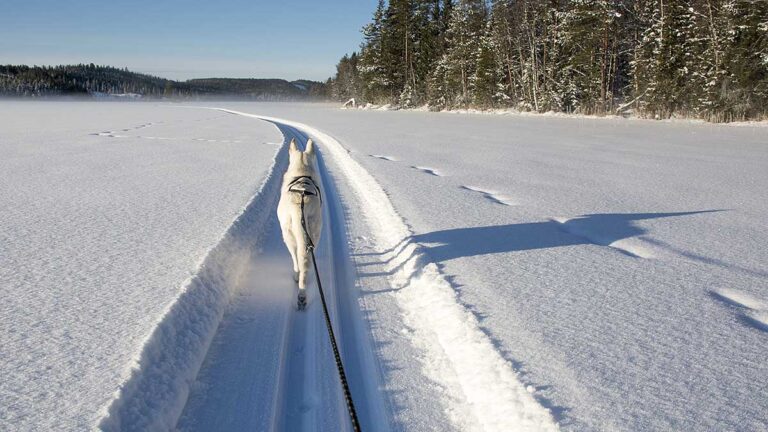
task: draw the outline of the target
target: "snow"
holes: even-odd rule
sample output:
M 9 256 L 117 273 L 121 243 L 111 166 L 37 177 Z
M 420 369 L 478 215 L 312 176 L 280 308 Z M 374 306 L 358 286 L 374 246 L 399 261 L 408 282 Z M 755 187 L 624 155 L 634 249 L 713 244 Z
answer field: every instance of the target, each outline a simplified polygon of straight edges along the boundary
M 174 325 L 195 325 L 199 330 L 215 325 L 215 317 L 173 324 L 163 316 L 176 314 L 181 304 L 203 311 L 201 300 L 213 305 L 223 300 L 191 292 L 199 279 L 192 277 L 210 249 L 217 244 L 259 186 L 277 150 L 266 142 L 282 142 L 273 127 L 218 113 L 195 110 L 176 110 L 149 104 L 0 102 L 1 133 L 0 186 L 0 282 L 4 299 L 0 306 L 0 377 L 0 430 L 86 430 L 101 419 L 115 392 L 131 377 L 145 372 L 141 350 L 167 354 L 156 324 L 166 322 L 165 331 L 174 331 Z M 173 353 L 178 366 L 195 363 L 195 350 L 202 350 L 202 341 L 188 340 Z M 165 397 L 166 387 L 157 384 L 147 395 L 140 416 L 151 416 L 156 401 Z M 120 138 L 98 135 L 103 131 L 119 131 Z M 169 138 L 160 142 L 149 137 Z
M 446 114 L 420 111 L 342 110 L 330 104 L 227 103 L 216 105 L 69 103 L 0 103 L 2 168 L 0 282 L 9 299 L 0 306 L 3 322 L 0 344 L 0 429 L 211 430 L 349 430 L 349 426 L 314 286 L 310 286 L 307 312 L 295 311 L 295 289 L 274 213 L 287 140 L 313 138 L 318 145 L 326 211 L 318 264 L 363 430 L 768 430 L 768 392 L 765 387 L 768 321 L 768 227 L 765 223 L 768 152 L 765 129 L 693 123 L 549 116 Z

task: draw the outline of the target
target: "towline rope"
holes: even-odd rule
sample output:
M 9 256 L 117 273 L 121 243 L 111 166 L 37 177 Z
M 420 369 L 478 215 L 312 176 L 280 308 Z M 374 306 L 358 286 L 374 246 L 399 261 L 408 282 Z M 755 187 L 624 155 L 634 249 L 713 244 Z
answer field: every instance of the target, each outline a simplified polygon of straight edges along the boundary
M 345 401 L 351 422 L 353 431 L 360 432 L 361 430 L 352 397 L 333 329 L 328 310 L 324 293 L 319 275 L 314 251 L 315 247 L 312 241 L 307 228 L 304 213 L 304 203 L 306 195 L 315 195 L 304 190 L 301 190 L 301 222 L 307 244 L 307 251 L 310 252 L 322 305 L 327 329 L 330 339 L 340 380 L 344 394 Z M 314 185 L 320 197 L 320 189 L 311 177 L 306 176 Z

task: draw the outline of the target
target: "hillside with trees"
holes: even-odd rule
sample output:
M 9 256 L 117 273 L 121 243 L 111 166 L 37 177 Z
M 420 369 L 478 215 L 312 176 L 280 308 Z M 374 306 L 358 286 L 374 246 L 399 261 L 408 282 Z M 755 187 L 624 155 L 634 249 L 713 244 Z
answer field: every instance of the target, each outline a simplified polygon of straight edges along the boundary
M 185 81 L 176 81 L 107 66 L 99 66 L 92 64 L 86 64 L 47 67 L 16 65 L 0 65 L 0 96 L 27 97 L 79 96 L 88 97 L 114 97 L 119 95 L 146 98 L 172 98 L 177 99 L 198 98 L 230 98 L 265 101 L 278 100 L 312 100 L 325 98 L 325 87 L 323 83 L 305 80 L 291 82 L 279 79 L 232 79 L 224 78 L 196 79 Z
M 599 115 L 631 112 L 648 118 L 692 117 L 715 121 L 765 119 L 768 112 L 768 0 L 492 0 L 380 0 L 370 23 L 363 28 L 363 41 L 359 52 L 343 56 L 330 83 L 332 97 L 342 101 L 351 98 L 375 104 L 394 104 L 404 108 L 427 105 L 434 110 L 461 108 L 513 108 L 526 111 L 545 112 L 550 111 Z

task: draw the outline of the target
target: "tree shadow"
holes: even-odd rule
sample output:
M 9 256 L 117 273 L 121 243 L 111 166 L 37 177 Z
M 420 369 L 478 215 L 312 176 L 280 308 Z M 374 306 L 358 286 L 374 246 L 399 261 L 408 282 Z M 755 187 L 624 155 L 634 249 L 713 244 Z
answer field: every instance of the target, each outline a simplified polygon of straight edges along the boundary
M 686 216 L 705 213 L 717 212 L 725 210 L 703 210 L 699 211 L 667 213 L 625 213 L 591 214 L 564 221 L 551 220 L 539 222 L 478 227 L 459 228 L 414 235 L 411 240 L 424 245 L 424 249 L 434 261 L 443 262 L 458 258 L 508 252 L 521 251 L 587 244 L 610 245 L 616 241 L 645 234 L 647 231 L 633 222 L 641 220 Z

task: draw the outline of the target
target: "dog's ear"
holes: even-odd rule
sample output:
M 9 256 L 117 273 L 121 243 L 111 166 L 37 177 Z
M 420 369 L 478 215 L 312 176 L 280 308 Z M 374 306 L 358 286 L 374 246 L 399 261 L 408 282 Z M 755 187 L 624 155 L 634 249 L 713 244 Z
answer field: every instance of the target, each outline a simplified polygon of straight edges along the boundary
M 314 143 L 311 139 L 308 139 L 306 146 L 306 148 L 305 153 L 310 155 L 314 156 L 315 152 L 315 148 Z
M 290 153 L 294 153 L 298 152 L 297 144 L 296 143 L 295 139 L 291 139 L 289 146 L 289 149 Z

